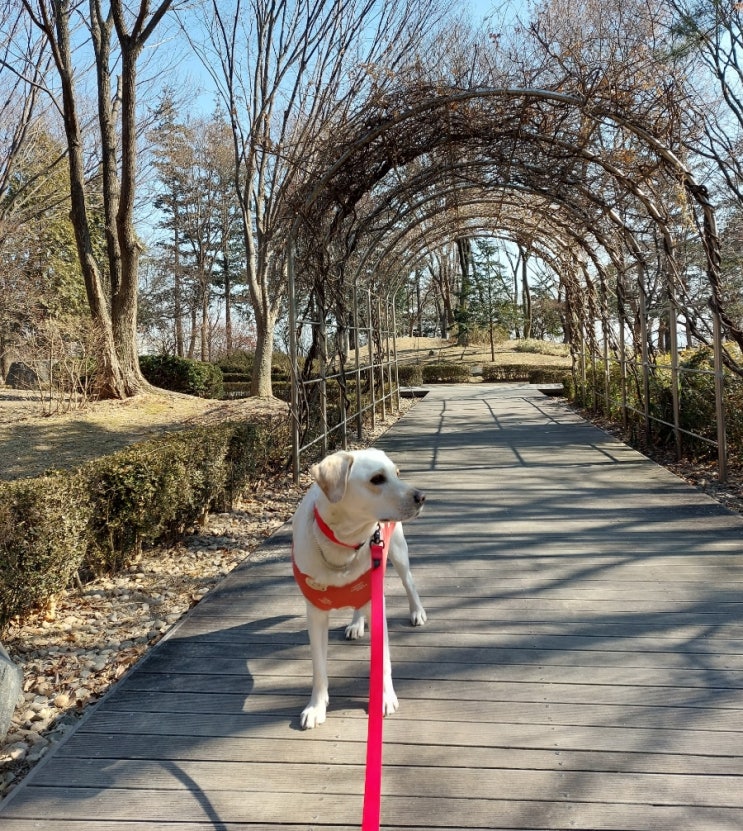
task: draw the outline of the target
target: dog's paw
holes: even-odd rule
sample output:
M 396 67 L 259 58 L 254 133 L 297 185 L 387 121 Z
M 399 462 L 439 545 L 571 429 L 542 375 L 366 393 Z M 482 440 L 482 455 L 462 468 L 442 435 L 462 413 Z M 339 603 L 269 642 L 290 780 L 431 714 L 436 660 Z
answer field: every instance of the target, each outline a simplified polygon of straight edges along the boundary
M 300 718 L 300 724 L 303 730 L 313 729 L 318 726 L 324 723 L 326 719 L 326 705 L 320 705 L 317 706 L 310 704 L 302 711 Z
M 427 614 L 423 608 L 424 607 L 419 607 L 419 608 L 412 610 L 410 615 L 410 619 L 412 626 L 416 627 L 421 626 L 425 624 L 427 620 Z
M 385 690 L 383 696 L 383 715 L 386 717 L 396 712 L 399 707 L 399 701 L 393 689 Z
M 363 637 L 365 630 L 365 620 L 363 616 L 359 618 L 355 617 L 345 630 L 345 638 L 349 640 L 355 640 Z

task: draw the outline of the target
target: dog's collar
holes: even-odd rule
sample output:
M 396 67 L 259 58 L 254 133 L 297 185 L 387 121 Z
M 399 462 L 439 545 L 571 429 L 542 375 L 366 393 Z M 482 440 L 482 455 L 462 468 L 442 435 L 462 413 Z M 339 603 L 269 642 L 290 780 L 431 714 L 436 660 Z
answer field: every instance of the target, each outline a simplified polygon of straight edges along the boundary
M 325 537 L 335 544 L 351 550 L 358 551 L 367 543 L 364 542 L 355 545 L 346 543 L 338 539 L 332 530 L 322 518 L 318 510 L 316 504 L 313 508 L 315 520 L 318 527 Z

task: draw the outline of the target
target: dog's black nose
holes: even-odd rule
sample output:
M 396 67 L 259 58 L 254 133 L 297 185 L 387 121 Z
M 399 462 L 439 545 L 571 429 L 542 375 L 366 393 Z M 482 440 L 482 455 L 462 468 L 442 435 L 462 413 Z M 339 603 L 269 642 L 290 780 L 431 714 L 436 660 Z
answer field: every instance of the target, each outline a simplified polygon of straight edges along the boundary
M 425 495 L 423 492 L 416 490 L 413 495 L 414 502 L 418 505 L 422 505 L 425 501 Z

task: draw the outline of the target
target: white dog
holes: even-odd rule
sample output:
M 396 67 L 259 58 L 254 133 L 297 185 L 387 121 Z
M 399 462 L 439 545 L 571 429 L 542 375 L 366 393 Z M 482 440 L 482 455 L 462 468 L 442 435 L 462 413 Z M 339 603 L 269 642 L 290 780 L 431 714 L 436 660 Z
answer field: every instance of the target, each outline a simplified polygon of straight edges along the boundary
M 380 523 L 396 522 L 388 542 L 388 555 L 404 584 L 409 600 L 411 622 L 416 627 L 426 622 L 426 614 L 415 587 L 409 565 L 407 545 L 400 522 L 413 518 L 420 513 L 426 496 L 400 480 L 398 470 L 384 452 L 374 449 L 333 453 L 310 470 L 315 481 L 299 506 L 293 520 L 293 559 L 295 578 L 306 599 L 308 627 L 313 665 L 313 684 L 311 698 L 301 715 L 301 727 L 308 730 L 325 722 L 328 701 L 327 654 L 330 609 L 348 607 L 356 609 L 352 622 L 346 629 L 346 638 L 355 639 L 364 634 L 364 617 L 370 596 L 370 540 Z M 392 685 L 387 628 L 385 619 L 384 644 L 384 679 L 383 702 L 385 715 L 395 712 L 399 705 Z

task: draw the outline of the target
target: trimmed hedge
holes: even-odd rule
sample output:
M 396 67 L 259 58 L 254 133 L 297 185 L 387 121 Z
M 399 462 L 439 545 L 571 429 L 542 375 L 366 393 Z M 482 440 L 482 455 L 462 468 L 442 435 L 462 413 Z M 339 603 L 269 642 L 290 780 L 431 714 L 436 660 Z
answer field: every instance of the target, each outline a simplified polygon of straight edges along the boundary
M 483 365 L 483 382 L 519 381 L 528 382 L 529 373 L 534 370 L 534 366 L 527 364 L 507 363 L 499 364 L 489 363 Z
M 65 587 L 76 572 L 84 576 L 116 571 L 135 559 L 144 545 L 174 537 L 202 518 L 209 509 L 226 510 L 250 481 L 286 465 L 290 443 L 290 420 L 283 415 L 246 422 L 227 422 L 211 427 L 201 427 L 143 442 L 74 470 L 39 478 L 0 483 L 0 631 L 11 619 L 36 609 Z
M 528 381 L 532 384 L 556 384 L 561 383 L 565 386 L 571 380 L 571 372 L 570 368 L 560 367 L 540 367 L 530 371 L 528 375 Z
M 423 375 L 421 366 L 417 364 L 398 365 L 398 378 L 400 386 L 419 386 L 423 381 Z
M 472 374 L 469 366 L 465 364 L 441 362 L 422 366 L 422 381 L 425 383 L 460 383 L 467 382 Z
M 0 630 L 11 618 L 41 606 L 65 587 L 83 562 L 87 548 L 87 528 L 91 512 L 91 506 L 82 474 L 75 473 L 68 475 L 60 474 L 3 483 L 0 488 Z
M 219 359 L 216 364 L 225 375 L 238 375 L 249 380 L 252 376 L 253 367 L 255 358 L 255 352 L 242 350 L 236 350 Z M 289 356 L 281 352 L 274 352 L 272 356 L 272 369 L 271 373 L 273 381 L 291 381 L 291 362 Z
M 213 364 L 170 355 L 146 355 L 139 358 L 140 368 L 146 380 L 155 386 L 172 391 L 193 395 L 204 398 L 222 398 L 224 393 L 222 369 Z

